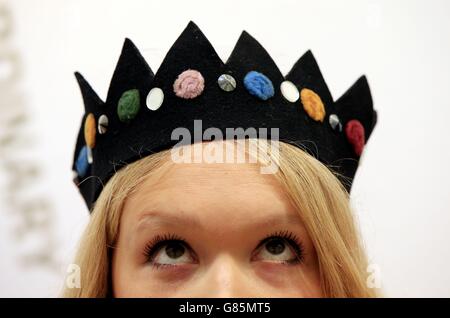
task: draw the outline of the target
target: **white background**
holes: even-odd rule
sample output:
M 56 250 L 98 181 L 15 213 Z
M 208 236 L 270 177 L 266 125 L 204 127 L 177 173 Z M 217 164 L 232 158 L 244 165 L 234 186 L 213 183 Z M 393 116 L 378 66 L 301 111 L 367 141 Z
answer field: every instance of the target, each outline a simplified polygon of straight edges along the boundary
M 0 296 L 58 296 L 66 266 L 71 261 L 77 240 L 88 219 L 88 213 L 71 179 L 72 152 L 83 111 L 82 100 L 73 73 L 77 69 L 84 75 L 101 97 L 105 98 L 110 79 L 125 37 L 131 37 L 155 72 L 168 49 L 189 21 L 196 22 L 215 47 L 222 59 L 226 60 L 242 30 L 246 30 L 260 41 L 273 57 L 284 74 L 306 50 L 311 49 L 316 57 L 334 98 L 338 98 L 362 73 L 367 75 L 379 117 L 379 123 L 370 140 L 352 192 L 352 201 L 360 222 L 370 259 L 379 268 L 386 296 L 450 296 L 450 143 L 449 139 L 450 101 L 450 1 L 296 1 L 292 0 L 200 1 L 63 1 L 57 0 L 35 1 L 0 1 L 11 12 L 11 38 L 1 43 L 1 51 L 12 50 L 20 57 L 21 76 L 16 83 L 30 118 L 26 126 L 17 133 L 27 133 L 31 140 L 21 152 L 38 165 L 43 172 L 39 180 L 28 187 L 51 201 L 52 228 L 26 239 L 16 239 L 17 228 L 23 220 L 7 203 L 6 195 L 0 196 Z M 51 240 L 55 244 L 43 246 L 54 255 L 56 266 L 51 268 L 44 263 L 32 266 L 23 261 L 41 241 Z M 7 185 L 11 176 L 5 167 L 0 167 L 1 194 L 8 193 Z M 16 106 L 14 100 L 6 102 L 2 95 L 0 114 L 4 119 Z M 0 155 L 4 160 L 10 153 L 3 151 Z

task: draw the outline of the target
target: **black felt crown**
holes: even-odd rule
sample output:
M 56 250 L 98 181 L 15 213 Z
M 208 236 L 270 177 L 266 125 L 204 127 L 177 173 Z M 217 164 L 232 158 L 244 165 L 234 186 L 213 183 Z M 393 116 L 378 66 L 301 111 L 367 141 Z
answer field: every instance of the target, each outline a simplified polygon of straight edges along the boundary
M 145 156 L 171 147 L 177 142 L 171 139 L 172 130 L 182 126 L 193 132 L 195 120 L 201 119 L 203 128 L 216 127 L 224 132 L 227 127 L 279 128 L 279 139 L 307 150 L 322 162 L 346 178 L 343 183 L 349 191 L 358 165 L 359 154 L 355 153 L 354 146 L 345 132 L 346 123 L 352 120 L 360 122 L 364 130 L 364 142 L 368 139 L 376 122 L 376 113 L 373 109 L 371 95 L 366 78 L 362 76 L 342 97 L 334 102 L 311 51 L 306 52 L 295 64 L 285 78 L 265 49 L 244 30 L 227 62 L 223 63 L 208 40 L 196 25 L 191 21 L 168 52 L 158 71 L 155 75 L 132 42 L 127 38 L 112 78 L 105 103 L 100 99 L 80 73 L 75 73 L 80 86 L 85 106 L 85 110 L 75 149 L 73 169 L 76 173 L 75 181 L 89 209 L 91 209 L 107 181 L 120 168 Z M 312 90 L 320 97 L 325 109 L 325 117 L 322 122 L 312 119 L 302 106 L 302 101 L 292 102 L 285 99 L 280 91 L 280 84 L 287 80 L 292 82 L 300 91 L 305 88 Z M 198 97 L 190 99 L 179 98 L 174 92 L 173 83 L 180 73 L 189 69 L 199 71 L 204 79 L 204 90 Z M 272 98 L 262 100 L 249 93 L 242 80 L 251 71 L 256 71 L 265 75 L 273 84 L 275 92 Z M 140 108 L 136 116 L 128 121 L 120 121 L 117 110 L 119 100 L 128 90 L 138 90 Z M 154 112 L 146 107 L 146 96 L 153 87 L 161 88 L 165 96 L 162 106 Z M 223 74 L 232 75 L 237 84 L 233 92 L 226 92 L 217 85 L 218 77 Z M 339 122 L 337 126 L 329 123 L 331 114 L 337 116 Z M 108 121 L 102 123 L 103 127 L 98 126 L 102 114 Z M 86 139 L 86 128 L 91 139 L 95 137 L 95 142 Z M 88 120 L 92 121 L 90 127 L 85 125 Z M 90 160 L 83 165 L 86 155 Z M 101 133 L 97 130 L 104 129 Z

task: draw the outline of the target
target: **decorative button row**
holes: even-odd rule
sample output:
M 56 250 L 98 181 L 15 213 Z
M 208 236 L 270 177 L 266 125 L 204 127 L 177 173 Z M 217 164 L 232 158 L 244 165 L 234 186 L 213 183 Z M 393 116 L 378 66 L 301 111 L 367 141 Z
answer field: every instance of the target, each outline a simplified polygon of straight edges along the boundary
M 94 115 L 90 113 L 85 117 L 84 130 L 85 145 L 81 150 L 75 163 L 78 176 L 83 178 L 87 173 L 89 166 L 93 161 L 92 150 L 95 146 L 97 129 L 99 134 L 104 134 L 108 131 L 109 119 L 104 113 L 100 116 L 97 123 Z M 280 85 L 280 90 L 283 97 L 289 102 L 294 103 L 300 99 L 306 114 L 315 121 L 322 122 L 326 115 L 325 107 L 319 95 L 309 88 L 302 88 L 300 92 L 293 82 L 285 80 Z M 190 69 L 179 74 L 173 84 L 173 90 L 176 96 L 185 99 L 193 99 L 201 95 L 205 86 L 205 79 L 199 71 Z M 276 95 L 272 81 L 263 72 L 251 71 L 245 75 L 243 82 L 244 86 L 251 95 L 265 101 Z M 131 89 L 124 92 L 117 103 L 117 114 L 120 121 L 127 123 L 131 122 L 137 115 L 140 109 L 140 94 L 138 89 Z M 355 154 L 360 156 L 365 143 L 365 133 L 364 128 L 360 121 L 353 119 L 348 121 L 345 127 L 345 135 Z M 155 111 L 160 108 L 164 100 L 164 91 L 158 87 L 153 87 L 147 95 L 146 102 L 148 109 Z M 232 92 L 237 88 L 237 82 L 231 74 L 221 74 L 216 82 L 223 92 Z M 331 129 L 338 133 L 342 132 L 343 126 L 337 114 L 330 114 L 328 119 Z

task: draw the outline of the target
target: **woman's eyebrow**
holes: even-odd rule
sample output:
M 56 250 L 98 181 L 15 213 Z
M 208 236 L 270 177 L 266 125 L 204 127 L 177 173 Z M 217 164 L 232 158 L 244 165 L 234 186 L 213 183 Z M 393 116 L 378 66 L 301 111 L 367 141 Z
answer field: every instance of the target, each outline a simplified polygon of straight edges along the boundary
M 135 231 L 139 231 L 146 228 L 150 225 L 154 227 L 169 226 L 174 226 L 194 228 L 200 229 L 204 228 L 204 224 L 198 215 L 193 215 L 189 213 L 177 211 L 178 212 L 171 212 L 155 210 L 147 211 L 141 214 L 136 222 Z M 293 212 L 291 213 L 271 213 L 264 216 L 258 216 L 250 217 L 248 221 L 242 222 L 242 228 L 251 228 L 270 227 L 287 225 L 304 227 L 299 214 Z
M 195 216 L 189 215 L 186 213 L 178 212 L 174 213 L 165 211 L 153 210 L 142 212 L 136 222 L 135 231 L 138 231 L 149 226 L 170 226 L 179 225 L 184 227 L 187 226 L 198 227 L 200 223 Z

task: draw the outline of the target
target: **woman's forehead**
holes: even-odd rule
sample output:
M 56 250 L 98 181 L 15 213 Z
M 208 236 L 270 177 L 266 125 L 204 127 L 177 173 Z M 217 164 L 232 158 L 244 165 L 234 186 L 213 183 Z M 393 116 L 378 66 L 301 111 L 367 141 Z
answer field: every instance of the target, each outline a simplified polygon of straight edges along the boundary
M 170 168 L 157 178 L 149 177 L 138 187 L 126 201 L 123 213 L 131 218 L 134 224 L 146 216 L 157 216 L 161 219 L 182 218 L 188 221 L 197 220 L 199 225 L 203 223 L 208 224 L 205 220 L 214 221 L 238 220 L 247 221 L 251 223 L 259 223 L 269 219 L 294 216 L 298 220 L 298 216 L 291 205 L 284 190 L 273 175 L 261 174 L 257 165 L 251 164 L 173 164 Z

